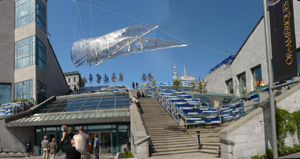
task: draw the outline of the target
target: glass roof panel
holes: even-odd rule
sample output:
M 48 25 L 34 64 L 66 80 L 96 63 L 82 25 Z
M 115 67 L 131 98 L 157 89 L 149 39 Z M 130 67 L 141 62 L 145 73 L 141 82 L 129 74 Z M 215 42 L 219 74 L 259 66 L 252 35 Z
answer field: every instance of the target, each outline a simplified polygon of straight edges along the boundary
M 126 108 L 129 108 L 130 104 L 129 97 L 128 99 L 128 94 L 124 95 L 106 95 L 100 94 L 102 95 L 83 95 L 85 96 L 70 98 L 72 97 L 62 98 L 58 98 L 57 101 L 54 101 L 46 106 L 37 113 L 48 113 L 63 112 L 80 111 L 84 111 L 102 109 Z
M 56 120 L 60 120 L 58 119 L 62 116 L 57 116 L 53 119 Z
M 71 119 L 76 119 L 78 115 L 76 114 L 72 116 Z
M 89 118 L 95 118 L 95 115 L 97 114 L 90 114 Z

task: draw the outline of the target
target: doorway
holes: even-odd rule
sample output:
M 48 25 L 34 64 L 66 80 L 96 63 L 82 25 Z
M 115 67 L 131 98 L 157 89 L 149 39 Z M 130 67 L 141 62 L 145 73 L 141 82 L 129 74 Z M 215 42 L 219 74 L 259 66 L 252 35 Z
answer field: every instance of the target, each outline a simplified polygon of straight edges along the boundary
M 102 131 L 98 132 L 89 132 L 89 135 L 92 141 L 91 154 L 94 154 L 94 142 L 95 138 L 94 135 L 97 134 L 98 134 L 99 139 L 100 143 L 99 151 L 99 155 L 102 156 L 108 155 L 112 155 L 112 135 L 111 131 Z

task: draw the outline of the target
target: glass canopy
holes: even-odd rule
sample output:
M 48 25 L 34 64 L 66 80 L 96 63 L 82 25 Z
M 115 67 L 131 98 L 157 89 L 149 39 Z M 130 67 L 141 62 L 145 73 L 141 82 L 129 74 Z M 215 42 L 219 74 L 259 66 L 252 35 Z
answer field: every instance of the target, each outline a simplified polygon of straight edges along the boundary
M 170 48 L 175 47 L 187 46 L 187 44 L 182 44 L 170 41 L 159 39 L 142 37 L 158 27 L 159 26 L 154 26 L 142 24 L 136 24 L 138 25 L 133 25 L 110 33 L 100 37 L 87 39 L 77 40 L 79 41 L 74 42 L 71 51 L 71 58 L 75 66 L 77 67 L 84 64 L 89 64 L 96 63 L 96 67 L 98 65 L 107 59 L 138 53 L 148 51 Z
M 129 108 L 130 104 L 130 102 L 128 96 L 124 95 L 115 95 L 111 95 L 88 96 L 81 96 L 69 98 L 59 98 L 46 106 L 37 113 L 44 113 L 63 112 L 80 111 L 95 110 L 108 109 L 112 109 Z

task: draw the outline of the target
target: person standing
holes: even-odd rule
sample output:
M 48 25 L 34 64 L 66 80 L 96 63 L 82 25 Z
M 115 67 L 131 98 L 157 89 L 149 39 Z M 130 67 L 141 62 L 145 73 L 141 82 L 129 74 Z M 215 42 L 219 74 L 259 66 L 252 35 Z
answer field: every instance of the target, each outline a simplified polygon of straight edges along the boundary
M 28 158 L 30 156 L 31 146 L 31 142 L 29 138 L 26 144 L 26 153 L 28 154 Z
M 52 138 L 52 142 L 50 144 L 49 142 L 50 152 L 50 159 L 55 159 L 55 157 L 57 150 L 57 146 L 56 139 L 54 138 Z
M 95 134 L 94 147 L 95 155 L 95 159 L 99 159 L 99 147 L 100 143 L 98 138 L 98 134 Z
M 63 125 L 63 126 L 67 131 L 71 140 L 71 146 L 63 146 L 63 142 L 65 138 L 66 134 L 66 132 L 63 132 L 62 138 L 59 144 L 59 149 L 66 153 L 66 159 L 80 159 L 81 157 L 81 153 L 83 152 L 84 148 L 84 141 L 81 135 L 79 134 L 74 135 L 69 129 L 67 126 Z
M 81 154 L 81 159 L 91 159 L 90 152 L 91 145 L 92 141 L 88 134 L 84 133 L 84 127 L 82 126 L 80 126 L 78 130 L 79 133 L 82 137 L 84 141 L 84 149 L 82 153 Z
M 140 102 L 136 99 L 134 98 L 130 98 L 130 100 L 131 102 L 136 104 L 140 113 L 143 114 L 143 110 L 142 110 Z
M 43 149 L 43 159 L 49 159 L 48 149 L 49 145 L 49 141 L 47 140 L 47 136 L 44 136 L 44 140 L 41 142 L 41 146 Z

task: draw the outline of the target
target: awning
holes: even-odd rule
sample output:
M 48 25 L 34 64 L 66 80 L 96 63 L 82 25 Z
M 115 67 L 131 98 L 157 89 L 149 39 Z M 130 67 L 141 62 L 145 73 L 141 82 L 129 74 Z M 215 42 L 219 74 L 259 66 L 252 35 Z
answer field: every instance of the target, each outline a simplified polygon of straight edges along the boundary
M 130 111 L 127 107 L 123 109 L 100 110 L 73 112 L 68 112 L 52 113 L 34 114 L 34 115 L 11 121 L 5 124 L 6 127 L 14 127 L 35 126 L 45 126 L 62 125 L 83 124 L 91 124 L 95 123 L 96 124 L 116 122 L 130 122 Z

